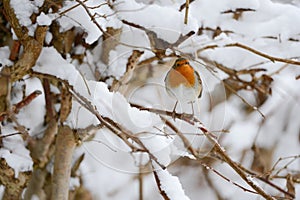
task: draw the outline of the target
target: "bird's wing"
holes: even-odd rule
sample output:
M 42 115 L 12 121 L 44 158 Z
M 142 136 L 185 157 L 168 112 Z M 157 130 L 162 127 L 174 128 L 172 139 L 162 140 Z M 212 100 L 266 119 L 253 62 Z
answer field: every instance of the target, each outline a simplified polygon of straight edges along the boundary
M 194 72 L 197 77 L 198 82 L 200 86 L 200 93 L 198 97 L 199 99 L 201 97 L 202 93 L 202 81 L 198 72 L 194 71 L 196 72 Z

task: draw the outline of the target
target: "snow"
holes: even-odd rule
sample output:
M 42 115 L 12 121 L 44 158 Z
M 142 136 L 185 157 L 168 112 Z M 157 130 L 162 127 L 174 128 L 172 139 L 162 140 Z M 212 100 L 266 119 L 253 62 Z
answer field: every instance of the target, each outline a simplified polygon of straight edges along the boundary
M 120 44 L 109 53 L 109 64 L 101 62 L 102 32 L 90 18 L 84 8 L 74 1 L 65 1 L 58 14 L 47 12 L 40 12 L 34 25 L 29 17 L 43 5 L 44 0 L 10 0 L 21 25 L 26 26 L 32 36 L 37 25 L 48 26 L 55 20 L 59 23 L 61 32 L 73 29 L 79 32 L 85 32 L 85 43 L 96 45 L 94 49 L 88 51 L 83 44 L 74 47 L 74 53 L 85 56 L 81 63 L 73 59 L 71 53 L 64 58 L 50 43 L 54 36 L 48 30 L 45 41 L 49 47 L 44 47 L 33 70 L 67 80 L 74 90 L 88 100 L 103 117 L 108 117 L 118 124 L 120 128 L 140 140 L 158 162 L 169 169 L 163 170 L 155 164 L 162 190 L 173 200 L 204 198 L 211 199 L 215 197 L 210 187 L 205 184 L 204 175 L 188 163 L 183 167 L 180 163 L 182 157 L 195 159 L 188 151 L 180 138 L 174 134 L 170 135 L 170 130 L 158 115 L 132 107 L 128 102 L 134 102 L 146 107 L 172 111 L 175 101 L 166 93 L 163 80 L 167 71 L 174 62 L 173 58 L 140 67 L 138 72 L 126 86 L 131 87 L 127 93 L 113 92 L 109 88 L 115 79 L 119 80 L 126 71 L 126 63 L 133 49 L 144 50 L 141 60 L 154 56 L 150 46 L 150 42 L 144 31 L 121 23 L 122 19 L 142 26 L 156 33 L 158 37 L 170 43 L 176 42 L 180 35 L 193 31 L 197 32 L 200 27 L 214 29 L 218 27 L 227 32 L 212 38 L 213 31 L 206 30 L 200 35 L 195 34 L 175 49 L 177 54 L 188 55 L 197 58 L 190 62 L 200 74 L 203 82 L 203 97 L 196 101 L 194 108 L 196 116 L 203 122 L 192 126 L 180 120 L 170 120 L 186 137 L 194 148 L 204 156 L 211 152 L 212 146 L 199 131 L 199 127 L 204 127 L 213 132 L 228 155 L 234 160 L 239 161 L 245 152 L 243 164 L 249 167 L 253 158 L 251 148 L 253 144 L 270 149 L 275 146 L 273 157 L 273 164 L 278 158 L 300 154 L 299 141 L 300 83 L 295 78 L 300 72 L 299 66 L 287 65 L 283 70 L 278 71 L 286 63 L 273 62 L 244 49 L 236 47 L 226 47 L 227 44 L 240 43 L 267 54 L 281 58 L 293 58 L 297 61 L 300 55 L 299 40 L 300 4 L 295 1 L 279 1 L 257 0 L 243 1 L 234 0 L 222 1 L 213 0 L 207 1 L 195 1 L 190 4 L 187 26 L 183 24 L 184 11 L 179 12 L 179 6 L 186 1 L 152 1 L 142 0 L 117 2 L 109 6 L 106 1 L 90 0 L 85 2 L 94 18 L 104 31 L 108 27 L 121 28 Z M 140 165 L 145 165 L 151 161 L 148 154 L 144 152 L 132 152 L 131 148 L 116 135 L 104 128 L 96 132 L 95 136 L 76 150 L 78 154 L 85 153 L 86 157 L 79 168 L 85 185 L 97 199 L 137 199 L 139 183 L 137 179 Z M 209 59 L 236 70 L 252 68 L 265 68 L 264 74 L 272 76 L 272 93 L 258 109 L 264 114 L 265 119 L 257 111 L 253 111 L 236 95 L 228 96 L 221 80 L 229 76 L 212 65 L 208 67 L 202 58 Z M 3 145 L 0 154 L 15 171 L 17 177 L 19 172 L 32 170 L 32 160 L 24 142 L 20 135 L 3 138 Z M 38 135 L 43 128 L 45 109 L 45 103 L 43 94 L 22 109 L 16 116 L 21 125 L 25 126 L 31 135 Z M 65 123 L 73 128 L 84 128 L 92 124 L 99 124 L 98 118 L 85 109 L 73 98 L 71 113 Z M 218 178 L 213 173 L 209 175 L 222 197 L 229 199 L 251 199 L 255 197 Z M 143 179 L 145 199 L 160 199 L 151 171 L 148 170 Z M 25 92 L 26 96 L 35 90 L 44 91 L 38 78 L 24 77 Z M 233 174 L 231 169 L 212 162 L 213 167 L 234 181 L 240 182 L 240 178 Z M 9 59 L 10 49 L 6 47 L 0 47 L 0 64 L 10 66 L 14 64 Z M 18 103 L 22 97 L 21 83 L 16 83 L 13 88 L 12 103 Z M 255 97 L 252 92 L 239 91 L 238 95 L 242 96 L 248 103 L 256 105 Z M 253 9 L 242 14 L 238 20 L 234 19 L 232 13 L 222 12 L 239 8 Z M 187 104 L 179 104 L 175 111 L 191 113 L 191 106 Z M 95 81 L 94 72 L 96 68 L 104 78 L 110 77 L 105 82 Z M 12 126 L 2 125 L 2 134 L 6 135 L 15 132 Z M 288 166 L 288 170 L 299 170 L 299 160 Z M 215 49 L 198 50 L 209 45 L 218 45 Z M 241 79 L 249 81 L 251 76 L 242 74 Z M 71 186 L 78 186 L 78 179 L 72 179 Z M 128 139 L 131 144 L 140 147 L 134 140 Z M 257 182 L 262 188 L 266 188 L 264 183 Z M 53 86 L 51 90 L 58 93 L 58 89 Z M 221 130 L 229 130 L 221 134 Z M 296 194 L 300 193 L 298 186 Z
M 34 194 L 31 198 L 31 200 L 39 200 L 40 198 L 36 195 Z
M 161 190 L 165 192 L 168 197 L 173 200 L 189 200 L 189 199 L 185 194 L 181 184 L 180 183 L 179 179 L 175 176 L 173 176 L 166 170 L 158 170 L 156 172 L 159 178 Z
M 29 33 L 32 37 L 34 34 L 34 29 L 35 29 L 30 18 L 33 13 L 37 13 L 39 9 L 43 4 L 44 0 L 36 0 L 32 1 L 28 0 L 11 0 L 10 3 L 11 7 L 14 9 L 16 16 L 18 19 L 20 24 L 23 26 L 27 27 L 29 31 Z
M 38 25 L 43 26 L 48 26 L 52 23 L 52 19 L 43 12 L 37 17 L 37 21 Z
M 30 152 L 25 148 L 23 138 L 19 135 L 16 135 L 12 136 L 6 137 L 2 139 L 3 145 L 3 146 L 0 150 L 0 157 L 5 159 L 8 165 L 14 169 L 15 175 L 14 173 L 15 178 L 18 178 L 19 172 L 27 172 L 32 170 L 33 168 L 33 162 L 30 156 Z M 14 127 L 9 127 L 5 126 L 7 127 L 2 127 L 1 126 L 2 132 L 6 133 L 4 135 L 12 134 L 17 132 L 12 128 Z
M 151 132 L 151 136 L 147 135 L 140 137 L 146 147 L 158 158 L 159 162 L 166 165 L 171 162 L 169 156 L 170 151 L 166 151 L 168 144 L 163 137 L 150 137 L 158 131 L 153 127 L 162 127 L 162 123 L 160 119 L 157 115 L 145 111 L 141 111 L 135 108 L 130 107 L 128 103 L 124 97 L 118 93 L 109 92 L 106 84 L 101 82 L 89 81 L 86 82 L 87 86 L 82 88 L 83 82 L 82 78 L 75 69 L 73 65 L 69 64 L 52 48 L 44 48 L 40 57 L 34 70 L 55 75 L 60 78 L 69 81 L 69 83 L 75 86 L 76 91 L 82 94 L 88 94 L 87 89 L 91 90 L 91 95 L 86 96 L 102 115 L 106 117 L 109 117 L 122 126 L 135 134 L 141 134 Z M 70 115 L 69 119 L 71 124 L 69 125 L 82 128 L 85 127 L 91 123 L 96 123 L 95 118 L 92 114 L 84 110 L 81 110 L 75 105 Z M 51 60 L 51 57 L 56 57 L 55 61 Z M 81 118 L 78 118 L 78 110 L 80 113 Z M 42 65 L 39 63 L 46 63 Z M 54 68 L 53 66 L 60 66 Z
M 32 24 L 30 17 L 32 14 L 33 13 L 38 11 L 38 7 L 39 6 L 35 5 L 35 1 L 23 0 L 11 0 L 10 2 L 11 8 L 12 6 L 14 10 L 16 15 L 19 20 L 20 24 L 24 26 L 28 26 Z
M 29 128 L 30 129 L 30 133 L 34 134 L 38 133 L 43 125 L 44 122 L 45 110 L 43 107 L 45 104 L 45 102 L 43 94 L 43 88 L 41 83 L 39 79 L 35 78 L 30 78 L 32 79 L 26 79 L 25 82 L 26 86 L 25 95 L 27 96 L 36 90 L 38 90 L 42 92 L 42 94 L 37 97 L 27 106 L 20 110 L 19 114 L 17 116 L 18 120 L 22 121 L 22 125 Z M 35 123 L 31 123 L 33 119 Z
M 13 63 L 8 59 L 10 52 L 9 47 L 0 47 L 0 62 L 2 65 L 3 66 L 7 65 L 8 66 L 9 66 Z
M 180 12 L 176 9 L 175 5 L 163 7 L 158 5 L 154 4 L 147 6 L 141 3 L 138 3 L 134 1 L 125 1 L 125 2 L 118 4 L 116 8 L 119 10 L 135 11 L 133 12 L 118 12 L 118 18 L 122 19 L 126 19 L 127 21 L 135 23 L 140 25 L 144 27 L 157 33 L 159 38 L 161 38 L 171 43 L 175 42 L 178 38 L 180 33 L 185 34 L 193 30 L 195 31 L 199 28 L 199 24 L 196 19 L 192 18 L 188 19 L 190 20 L 188 25 L 185 25 L 182 23 L 184 18 L 184 13 Z M 163 17 L 157 14 L 154 10 L 160 10 L 161 13 L 165 13 Z M 177 23 L 173 22 L 177 21 Z
M 64 7 L 59 11 L 65 14 L 56 20 L 60 23 L 61 32 L 71 29 L 73 27 L 78 27 L 82 28 L 87 32 L 87 36 L 85 39 L 86 42 L 90 44 L 98 40 L 102 33 L 99 29 L 89 17 L 87 13 L 82 6 L 74 7 L 79 3 L 72 1 L 64 1 Z M 102 1 L 96 0 L 92 0 L 87 2 L 87 6 L 97 6 L 104 3 L 104 5 L 99 7 L 95 9 L 90 9 L 91 14 L 93 15 L 96 13 L 106 13 L 106 15 L 110 15 L 114 12 L 107 6 L 106 1 L 100 0 Z M 98 24 L 106 31 L 106 27 L 112 26 L 120 26 L 121 24 L 112 17 L 102 17 L 100 16 L 95 18 Z M 69 11 L 65 13 L 63 12 L 73 7 L 74 8 Z
M 247 180 L 252 182 L 252 184 L 253 182 L 255 186 L 260 187 L 260 184 L 253 178 L 255 177 L 249 176 L 245 177 L 247 178 Z
M 76 82 L 80 75 L 76 68 L 66 60 L 62 58 L 62 56 L 52 47 L 44 47 L 42 51 L 34 69 L 39 72 L 48 74 L 55 75 L 60 78 L 69 81 L 71 85 L 75 85 Z

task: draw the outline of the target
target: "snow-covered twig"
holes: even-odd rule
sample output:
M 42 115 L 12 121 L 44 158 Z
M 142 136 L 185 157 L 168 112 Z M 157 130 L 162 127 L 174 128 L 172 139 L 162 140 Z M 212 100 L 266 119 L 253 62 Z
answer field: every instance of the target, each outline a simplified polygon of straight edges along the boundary
M 166 123 L 181 139 L 184 144 L 185 147 L 195 158 L 200 159 L 199 155 L 196 151 L 192 146 L 192 145 L 189 141 L 170 121 L 163 117 L 162 118 Z M 201 162 L 200 164 L 205 168 L 210 170 L 228 182 L 229 182 L 245 191 L 257 194 L 257 193 L 242 186 L 232 181 L 228 178 L 223 175 L 222 174 L 206 164 Z M 278 187 L 275 187 L 277 189 L 285 194 L 287 193 L 282 189 L 277 186 Z M 269 182 L 263 181 L 270 185 L 274 187 L 274 186 L 271 182 Z M 244 170 L 245 168 L 238 164 L 240 168 Z M 252 173 L 249 174 L 253 175 Z M 261 180 L 259 177 L 258 178 Z
M 4 193 L 2 197 L 3 200 L 17 199 L 21 199 L 22 192 L 25 187 L 30 176 L 30 173 L 22 172 L 21 171 L 18 175 L 18 179 L 15 178 L 15 174 L 14 169 L 10 168 L 4 158 L 1 158 L 0 161 L 0 182 L 5 186 L 6 186 Z
M 206 137 L 215 147 L 216 152 L 222 157 L 227 164 L 229 164 L 234 171 L 239 174 L 240 177 L 250 186 L 259 194 L 263 197 L 268 200 L 274 200 L 274 198 L 266 193 L 262 188 L 253 181 L 252 180 L 248 178 L 248 175 L 244 173 L 242 169 L 239 168 L 238 164 L 229 157 L 224 149 L 213 136 L 211 132 L 203 126 L 200 120 L 194 117 L 192 121 L 187 120 L 186 122 L 191 123 L 189 124 L 195 125 L 203 132 Z
M 187 197 L 178 178 L 177 177 L 170 174 L 167 169 L 164 170 L 154 170 L 153 173 L 156 183 L 161 195 L 164 199 L 165 200 L 190 200 L 188 196 Z
M 170 200 L 170 199 L 165 192 L 165 191 L 162 190 L 160 181 L 156 171 L 153 171 L 154 176 L 155 180 L 156 183 L 161 195 L 162 196 L 164 200 Z
M 163 169 L 167 168 L 166 167 L 158 161 L 158 160 L 149 150 L 138 137 L 133 134 L 127 129 L 111 119 L 107 117 L 102 116 L 94 107 L 91 102 L 90 102 L 85 98 L 77 92 L 65 81 L 64 81 L 67 87 L 68 86 L 70 90 L 70 91 L 77 102 L 79 103 L 88 110 L 95 115 L 98 120 L 107 128 L 115 134 L 127 144 L 132 150 L 134 152 L 140 151 L 141 152 L 145 152 L 149 155 L 150 159 L 154 161 Z M 135 145 L 128 141 L 128 139 L 130 139 L 135 142 L 138 146 Z
M 238 164 L 229 157 L 224 149 L 218 142 L 211 132 L 201 123 L 201 121 L 194 116 L 189 116 L 189 117 L 184 113 L 177 113 L 165 111 L 157 109 L 149 108 L 144 108 L 140 106 L 139 105 L 139 109 L 144 110 L 146 110 L 150 112 L 153 112 L 160 115 L 166 115 L 168 116 L 177 118 L 182 120 L 192 125 L 197 127 L 200 131 L 201 130 L 206 137 L 214 146 L 216 151 L 223 160 L 237 173 L 238 173 L 241 178 L 259 194 L 263 197 L 268 200 L 274 200 L 274 198 L 266 193 L 262 188 L 253 181 L 249 179 L 247 174 L 240 168 Z M 133 105 L 136 106 L 138 105 Z
M 35 34 L 35 38 L 30 36 L 29 36 L 27 28 L 22 26 L 21 25 L 14 12 L 13 8 L 11 8 L 10 4 L 10 0 L 3 0 L 3 4 L 5 12 L 12 27 L 16 35 L 20 41 L 24 48 L 24 49 L 23 53 L 18 61 L 14 64 L 11 76 L 12 81 L 15 81 L 20 79 L 24 77 L 23 76 L 27 74 L 30 69 L 34 66 L 41 52 L 48 27 L 44 26 L 38 26 L 36 29 Z

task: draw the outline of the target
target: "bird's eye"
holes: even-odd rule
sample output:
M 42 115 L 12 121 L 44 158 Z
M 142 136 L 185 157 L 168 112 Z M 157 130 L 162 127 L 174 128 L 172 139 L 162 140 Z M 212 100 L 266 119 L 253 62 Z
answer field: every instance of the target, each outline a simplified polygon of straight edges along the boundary
M 186 62 L 184 63 L 188 65 L 189 63 L 190 62 Z

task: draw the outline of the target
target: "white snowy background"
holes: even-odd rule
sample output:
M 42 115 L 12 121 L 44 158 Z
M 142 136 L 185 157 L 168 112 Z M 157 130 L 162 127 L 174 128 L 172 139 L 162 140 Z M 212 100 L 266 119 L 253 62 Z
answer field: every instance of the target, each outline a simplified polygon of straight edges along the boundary
M 64 59 L 53 46 L 44 48 L 33 70 L 49 74 L 68 80 L 80 94 L 84 96 L 94 104 L 101 115 L 109 117 L 139 136 L 144 144 L 157 158 L 160 163 L 170 167 L 166 170 L 157 170 L 161 179 L 162 189 L 173 199 L 217 199 L 216 194 L 206 182 L 200 165 L 194 166 L 176 164 L 176 157 L 189 156 L 176 136 L 166 137 L 161 135 L 166 126 L 158 115 L 130 107 L 128 101 L 137 103 L 143 106 L 172 110 L 175 101 L 166 94 L 163 81 L 167 70 L 175 60 L 166 58 L 167 65 L 153 64 L 153 74 L 144 79 L 144 85 L 136 87 L 126 98 L 118 92 L 110 92 L 107 87 L 111 85 L 111 79 L 101 83 L 95 80 L 92 69 L 96 68 L 107 75 L 119 79 L 125 73 L 127 60 L 134 48 L 145 51 L 141 61 L 155 55 L 150 51 L 150 44 L 145 32 L 121 23 L 123 19 L 142 26 L 157 33 L 158 37 L 171 43 L 176 41 L 180 35 L 193 31 L 197 32 L 200 27 L 220 28 L 230 33 L 223 33 L 214 38 L 209 30 L 200 35 L 195 34 L 177 48 L 177 54 L 191 54 L 195 58 L 191 63 L 200 74 L 204 84 L 203 97 L 196 102 L 196 114 L 207 127 L 213 131 L 228 129 L 221 135 L 220 144 L 226 148 L 228 154 L 233 160 L 240 161 L 244 151 L 248 151 L 241 163 L 249 168 L 253 157 L 250 150 L 253 144 L 269 149 L 274 148 L 272 159 L 273 165 L 279 158 L 300 155 L 299 133 L 300 129 L 300 82 L 296 78 L 300 73 L 300 66 L 274 62 L 238 47 L 224 47 L 225 45 L 238 42 L 264 53 L 275 57 L 298 60 L 300 53 L 300 1 L 286 1 L 254 0 L 243 1 L 233 0 L 196 0 L 189 5 L 188 25 L 183 24 L 184 10 L 179 13 L 179 8 L 185 1 L 164 0 L 160 1 L 141 0 L 131 1 L 115 1 L 113 9 L 106 4 L 98 8 L 90 9 L 91 14 L 97 13 L 106 17 L 95 17 L 97 21 L 104 30 L 108 27 L 122 28 L 120 43 L 110 54 L 108 66 L 100 61 L 102 33 L 92 21 L 82 6 L 78 6 L 62 15 L 41 13 L 33 25 L 29 17 L 43 5 L 43 0 L 11 0 L 11 5 L 14 9 L 21 24 L 27 27 L 33 34 L 37 25 L 50 25 L 55 19 L 59 24 L 62 32 L 75 27 L 86 32 L 85 42 L 89 44 L 99 41 L 98 45 L 92 50 L 86 50 L 83 64 L 72 60 L 68 55 Z M 106 129 L 101 129 L 90 142 L 86 142 L 76 149 L 74 159 L 85 152 L 85 158 L 80 168 L 80 173 L 83 178 L 84 186 L 90 190 L 94 199 L 137 199 L 139 194 L 138 185 L 138 164 L 147 162 L 147 155 L 130 153 L 130 149 L 114 135 Z M 237 70 L 246 69 L 253 65 L 261 63 L 255 67 L 267 69 L 264 73 L 273 77 L 272 94 L 258 109 L 265 115 L 265 119 L 256 111 L 248 112 L 243 108 L 247 106 L 236 94 L 209 110 L 211 94 L 226 75 L 219 70 L 212 72 L 199 57 L 201 56 Z M 0 154 L 16 172 L 32 170 L 32 161 L 24 143 L 19 135 L 3 138 L 3 146 L 0 150 Z M 18 121 L 30 130 L 31 135 L 38 135 L 43 128 L 45 104 L 42 94 L 17 115 Z M 260 199 L 261 197 L 242 190 L 209 171 L 209 177 L 224 199 Z M 75 102 L 67 123 L 74 128 L 83 128 L 89 125 L 98 123 L 95 117 Z M 162 199 L 158 190 L 152 173 L 145 173 L 144 178 L 144 199 Z M 191 139 L 194 145 L 200 149 L 207 144 L 203 136 L 195 136 L 199 131 L 177 120 L 176 125 L 184 132 L 195 133 Z M 217 162 L 213 167 L 231 180 L 245 187 L 250 188 L 227 165 Z M 37 89 L 43 90 L 39 79 L 25 77 L 26 95 Z M 0 62 L 4 65 L 12 65 L 8 58 L 10 51 L 8 47 L 0 47 Z M 232 14 L 222 12 L 239 8 L 254 9 L 243 13 L 237 21 Z M 300 158 L 288 166 L 289 172 L 300 173 Z M 253 93 L 245 91 L 238 93 L 251 104 L 255 103 Z M 79 3 L 66 0 L 59 12 L 62 12 Z M 2 126 L 2 135 L 15 132 L 12 126 Z M 91 7 L 106 2 L 99 0 L 89 0 L 84 3 Z M 218 45 L 220 48 L 210 49 L 197 53 L 197 50 L 209 45 Z M 176 110 L 190 112 L 190 105 L 180 105 Z M 259 182 L 266 191 L 274 195 L 278 192 Z M 13 102 L 18 102 L 21 97 L 16 88 Z M 296 184 L 296 199 L 300 199 L 300 186 Z M 286 183 L 282 180 L 275 183 L 284 188 Z M 277 167 L 284 166 L 291 158 L 279 163 Z M 83 46 L 77 46 L 76 51 L 81 52 L 85 51 Z M 45 41 L 49 43 L 52 37 L 50 31 Z M 77 181 L 73 179 L 72 184 L 77 185 Z M 286 175 L 287 170 L 283 170 L 282 175 Z

